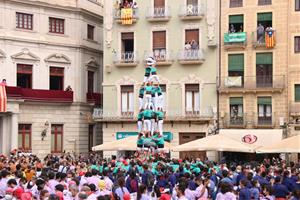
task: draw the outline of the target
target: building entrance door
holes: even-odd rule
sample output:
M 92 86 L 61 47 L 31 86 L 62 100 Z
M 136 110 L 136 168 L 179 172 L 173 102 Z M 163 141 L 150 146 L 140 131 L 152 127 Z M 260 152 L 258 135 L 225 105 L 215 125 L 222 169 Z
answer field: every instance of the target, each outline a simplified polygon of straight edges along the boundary
M 199 133 L 179 133 L 179 143 L 180 145 L 191 141 L 203 138 L 206 134 L 202 132 L 203 133 L 199 132 L 201 133 L 197 132 Z M 185 152 L 180 152 L 180 158 L 184 159 L 185 158 L 199 158 L 203 160 L 206 158 L 206 151 L 187 151 Z

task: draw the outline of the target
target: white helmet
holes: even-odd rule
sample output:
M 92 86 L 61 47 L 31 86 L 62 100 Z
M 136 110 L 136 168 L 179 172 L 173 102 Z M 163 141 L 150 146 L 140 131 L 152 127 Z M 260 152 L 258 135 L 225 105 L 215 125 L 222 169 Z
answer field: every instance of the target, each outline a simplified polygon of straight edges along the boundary
M 154 65 L 156 63 L 155 59 L 151 56 L 146 59 L 146 64 L 149 65 Z

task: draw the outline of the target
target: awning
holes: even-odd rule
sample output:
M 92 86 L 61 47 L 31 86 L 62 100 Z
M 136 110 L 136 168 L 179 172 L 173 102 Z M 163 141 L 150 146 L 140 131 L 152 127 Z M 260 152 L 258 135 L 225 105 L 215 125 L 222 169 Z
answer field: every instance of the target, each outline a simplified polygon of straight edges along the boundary
M 103 144 L 96 146 L 92 147 L 92 150 L 95 151 L 135 151 L 137 150 L 137 146 L 136 141 L 137 143 L 137 137 L 135 136 L 130 136 L 123 139 L 115 140 L 110 142 L 106 142 Z M 165 150 L 169 150 L 174 146 L 169 143 L 169 142 L 165 142 Z
M 226 136 L 237 141 L 250 145 L 252 148 L 256 148 L 264 146 L 267 144 L 270 144 L 281 141 L 282 137 L 282 129 L 260 129 L 262 130 L 254 129 L 221 129 L 220 131 L 220 135 Z
M 257 149 L 256 152 L 259 153 L 300 153 L 300 135 L 298 135 L 291 137 L 287 138 L 275 143 L 271 143 L 262 147 Z
M 230 138 L 223 135 L 218 134 L 218 135 L 209 136 L 196 140 L 177 146 L 171 149 L 174 151 L 180 151 L 178 152 L 187 151 L 220 151 L 239 152 L 244 152 L 251 153 L 255 150 L 248 145 L 238 141 Z

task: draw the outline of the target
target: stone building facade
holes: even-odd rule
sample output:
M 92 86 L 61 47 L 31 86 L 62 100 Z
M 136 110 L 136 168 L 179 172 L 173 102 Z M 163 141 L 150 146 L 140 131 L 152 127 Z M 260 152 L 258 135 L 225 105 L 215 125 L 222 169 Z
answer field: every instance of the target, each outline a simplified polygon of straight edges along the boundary
M 49 153 L 72 152 L 76 153 L 89 151 L 92 146 L 101 143 L 101 125 L 92 122 L 92 111 L 95 106 L 101 106 L 102 59 L 103 3 L 98 1 L 82 0 L 47 1 L 43 0 L 38 1 L 0 0 L 0 79 L 6 79 L 7 85 L 6 90 L 8 98 L 6 113 L 0 113 L 0 153 L 8 154 L 11 149 L 21 149 L 43 156 Z M 67 91 L 69 85 L 73 91 Z

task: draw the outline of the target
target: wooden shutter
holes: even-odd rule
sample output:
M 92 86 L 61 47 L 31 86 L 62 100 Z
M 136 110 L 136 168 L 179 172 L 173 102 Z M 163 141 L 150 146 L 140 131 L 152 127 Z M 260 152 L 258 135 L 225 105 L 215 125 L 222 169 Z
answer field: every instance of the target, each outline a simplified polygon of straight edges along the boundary
M 229 15 L 229 23 L 232 24 L 242 24 L 243 22 L 243 15 Z
M 50 67 L 50 76 L 64 76 L 64 68 L 54 67 Z
M 256 62 L 257 66 L 259 64 L 265 65 L 263 64 L 272 64 L 272 62 L 273 58 L 272 53 L 257 53 L 256 56 Z
M 186 84 L 185 87 L 185 91 L 198 92 L 199 90 L 199 84 Z
M 121 87 L 121 91 L 122 93 L 129 92 L 133 92 L 133 90 L 134 90 L 132 85 L 124 85 L 122 86 Z
M 187 5 L 198 5 L 198 0 L 187 0 Z
M 230 105 L 243 105 L 243 97 L 230 97 Z
M 231 71 L 244 71 L 244 54 L 230 54 L 232 55 L 228 55 L 228 70 Z
M 272 21 L 272 13 L 270 12 L 266 13 L 259 13 L 257 14 L 257 18 L 258 22 L 271 21 Z
M 154 31 L 153 34 L 153 49 L 165 49 L 166 47 L 166 31 Z
M 32 65 L 18 64 L 17 65 L 17 73 L 24 74 L 32 74 Z
M 165 7 L 165 0 L 154 0 L 154 7 L 157 8 L 161 8 Z
M 120 39 L 125 40 L 133 40 L 134 38 L 134 33 L 132 32 L 128 32 L 130 33 L 122 33 L 121 36 L 122 38 Z
M 195 40 L 199 45 L 199 29 L 192 29 L 190 30 L 185 30 L 185 41 L 191 42 L 189 41 Z
M 296 53 L 300 52 L 300 36 L 296 36 L 294 39 L 294 52 Z
M 295 86 L 295 92 L 294 90 L 295 94 L 295 102 L 300 102 L 300 84 L 295 84 L 294 88 Z
M 272 105 L 272 98 L 270 97 L 258 97 L 257 101 L 258 103 L 258 105 Z

